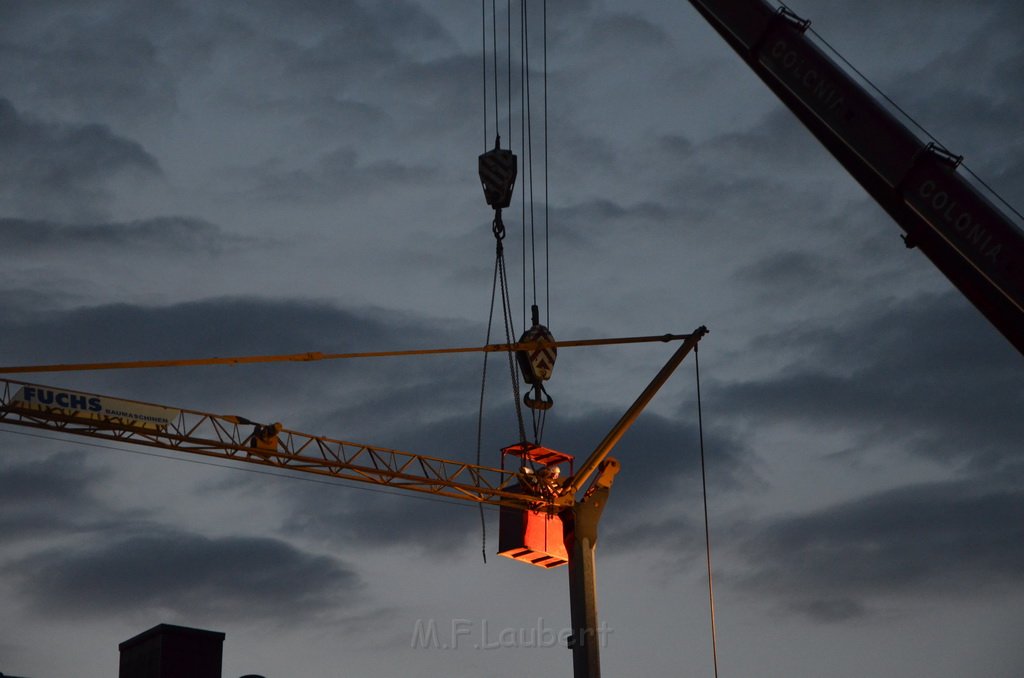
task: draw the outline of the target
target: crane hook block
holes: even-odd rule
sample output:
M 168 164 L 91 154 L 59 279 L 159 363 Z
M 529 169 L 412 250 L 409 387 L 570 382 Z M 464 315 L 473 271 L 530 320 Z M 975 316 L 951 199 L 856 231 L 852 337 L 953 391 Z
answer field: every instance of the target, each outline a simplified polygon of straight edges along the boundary
M 525 382 L 534 388 L 524 396 L 524 402 L 529 408 L 537 410 L 547 410 L 553 406 L 553 399 L 544 391 L 543 382 L 551 378 L 557 354 L 553 336 L 546 326 L 540 324 L 538 306 L 532 305 L 533 326 L 522 335 L 519 342 L 538 344 L 531 349 L 516 351 L 516 358 Z
M 517 174 L 517 156 L 510 150 L 500 148 L 500 138 L 496 140 L 495 148 L 480 155 L 478 162 L 478 171 L 487 204 L 494 209 L 502 209 L 510 205 Z
M 539 323 L 538 309 L 536 305 L 532 306 L 533 317 L 533 326 L 521 336 L 519 343 L 533 343 L 538 345 L 528 350 L 516 351 L 516 357 L 525 382 L 531 385 L 538 385 L 550 379 L 557 356 L 557 349 L 553 335 L 548 328 Z

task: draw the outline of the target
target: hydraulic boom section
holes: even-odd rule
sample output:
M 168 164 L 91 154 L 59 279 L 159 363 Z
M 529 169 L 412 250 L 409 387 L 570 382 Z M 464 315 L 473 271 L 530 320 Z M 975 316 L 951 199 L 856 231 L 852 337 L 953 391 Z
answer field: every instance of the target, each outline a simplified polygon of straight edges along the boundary
M 689 0 L 695 8 L 876 201 L 904 229 L 906 246 L 920 249 L 1020 352 L 1024 353 L 1024 235 L 1013 219 L 980 191 L 959 168 L 961 158 L 926 140 L 922 140 L 806 34 L 810 22 L 761 0 Z

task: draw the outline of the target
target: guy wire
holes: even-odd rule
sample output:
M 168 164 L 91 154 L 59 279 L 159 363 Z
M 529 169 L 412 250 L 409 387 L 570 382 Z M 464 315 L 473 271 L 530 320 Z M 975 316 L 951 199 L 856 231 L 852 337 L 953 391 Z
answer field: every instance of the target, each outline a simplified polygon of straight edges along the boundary
M 702 404 L 700 384 L 699 353 L 698 347 L 694 346 L 694 356 L 697 390 L 698 426 L 700 449 L 701 471 L 706 552 L 706 559 L 708 582 L 711 633 L 714 671 L 714 677 L 718 678 L 717 632 L 713 586 L 711 549 L 708 508 L 704 441 L 702 415 Z

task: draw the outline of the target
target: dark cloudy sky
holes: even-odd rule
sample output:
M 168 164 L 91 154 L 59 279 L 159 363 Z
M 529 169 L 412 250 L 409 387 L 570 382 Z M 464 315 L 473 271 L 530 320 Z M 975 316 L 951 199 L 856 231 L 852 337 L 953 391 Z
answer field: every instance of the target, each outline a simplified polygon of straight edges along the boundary
M 918 252 L 904 249 L 899 230 L 753 76 L 687 2 L 572 1 L 548 8 L 549 276 L 539 273 L 542 305 L 556 337 L 565 339 L 711 330 L 700 351 L 722 676 L 1018 676 L 1024 674 L 1024 560 L 1024 361 Z M 495 247 L 475 165 L 485 141 L 479 5 L 448 0 L 391 2 L 124 0 L 0 2 L 0 231 L 2 235 L 0 365 L 477 345 L 485 339 Z M 162 621 L 226 632 L 224 675 L 325 677 L 569 675 L 571 654 L 562 646 L 486 649 L 503 629 L 562 631 L 569 623 L 566 575 L 491 557 L 483 565 L 477 508 L 202 465 L 3 426 L 0 437 L 0 671 L 37 678 L 109 678 L 117 673 L 117 643 Z M 600 611 L 609 631 L 603 658 L 606 676 L 711 675 L 693 360 L 688 360 L 616 450 L 623 464 L 602 529 L 599 556 Z M 1024 197 L 1024 6 L 1016 0 L 793 0 L 793 9 L 1012 204 Z M 48 375 L 43 383 L 286 424 L 290 429 L 472 461 L 483 359 L 468 357 Z M 544 441 L 566 452 L 586 456 L 669 355 L 669 346 L 562 350 L 549 390 L 555 398 Z M 509 385 L 490 363 L 482 461 L 497 466 L 499 447 L 517 440 Z M 544 213 L 539 3 L 530 1 L 536 224 Z M 517 332 L 522 330 L 522 211 L 518 197 L 506 216 Z M 412 647 L 415 628 L 432 620 L 449 638 L 453 623 L 470 632 L 455 650 Z M 498 520 L 488 511 L 487 548 L 493 556 Z M 522 143 L 517 83 L 512 143 Z

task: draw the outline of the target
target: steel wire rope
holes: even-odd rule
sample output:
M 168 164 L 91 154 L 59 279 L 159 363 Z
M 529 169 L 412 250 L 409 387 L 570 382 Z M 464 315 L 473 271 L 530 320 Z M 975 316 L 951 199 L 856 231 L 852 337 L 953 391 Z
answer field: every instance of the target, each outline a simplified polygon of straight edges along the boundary
M 545 297 L 545 325 L 550 328 L 550 267 L 549 244 L 549 175 L 548 152 L 548 90 L 547 33 L 547 0 L 544 0 L 542 7 L 542 40 L 543 124 L 543 151 L 542 162 L 544 177 L 544 275 Z M 546 423 L 547 410 L 534 411 L 533 416 L 535 438 L 539 445 L 543 437 L 544 428 Z M 536 304 L 536 257 L 534 253 L 534 296 Z M 532 198 L 532 164 L 531 167 L 531 224 L 533 207 Z
M 849 61 L 821 35 L 815 31 L 812 27 L 808 26 L 807 30 L 839 60 L 851 71 L 855 74 L 879 97 L 893 108 L 929 140 L 945 150 L 945 145 L 939 140 L 915 118 L 892 99 L 868 77 Z M 967 166 L 961 163 L 965 171 L 977 181 L 994 197 L 1020 220 L 1024 222 L 1024 216 L 1011 204 Z M 788 10 L 793 11 L 784 3 L 780 4 Z
M 480 0 L 480 64 L 483 77 L 479 80 L 483 85 L 483 152 L 486 153 L 487 149 L 487 5 L 486 0 Z
M 711 547 L 708 508 L 704 437 L 703 428 L 701 386 L 699 360 L 699 347 L 694 345 L 694 358 L 696 378 L 698 424 L 704 521 L 709 604 L 714 676 L 718 678 L 717 627 L 715 609 L 713 585 Z
M 528 74 L 528 69 L 524 55 L 526 48 L 525 38 L 526 4 L 527 0 L 520 0 L 520 29 L 519 33 L 520 43 L 519 59 L 520 63 L 520 122 L 524 177 L 527 171 L 526 142 L 527 133 L 526 86 Z M 525 190 L 520 190 L 521 210 L 521 227 L 522 239 L 521 243 L 522 293 L 522 306 L 523 328 L 527 327 L 527 242 L 526 219 L 527 207 Z
M 531 278 L 531 294 L 533 306 L 537 305 L 537 287 L 536 202 L 534 188 L 534 164 L 532 140 L 533 136 L 532 113 L 530 49 L 529 20 L 526 0 L 521 1 L 521 54 L 522 92 L 521 103 L 522 111 L 524 168 L 526 176 L 524 189 L 521 196 L 523 225 L 522 265 L 523 281 L 523 323 L 526 328 L 527 273 L 526 268 L 527 214 L 529 219 L 529 250 Z M 542 440 L 544 426 L 546 419 L 546 411 L 531 410 L 531 423 L 535 442 L 539 444 Z M 543 50 L 546 56 L 546 43 Z M 545 182 L 547 172 L 545 163 Z
M 499 119 L 498 88 L 498 66 L 497 62 L 498 56 L 496 18 L 496 0 L 491 0 L 492 36 L 492 57 L 494 84 L 494 102 L 495 130 L 496 136 L 500 136 Z
M 983 179 L 973 172 L 970 167 L 965 164 L 961 164 L 965 171 L 969 174 L 1005 207 L 1010 211 L 1022 222 L 1024 222 L 1024 215 L 1016 209 L 1013 205 L 1008 202 Z
M 488 358 L 488 354 L 484 353 L 478 413 L 476 444 L 476 465 L 481 466 L 483 420 Z M 498 267 L 496 262 L 492 280 L 492 289 L 485 344 L 490 342 L 493 320 L 494 306 L 498 281 Z M 480 504 L 480 514 L 482 541 L 482 555 L 483 561 L 486 565 L 486 523 L 483 511 L 483 504 Z
M 495 0 L 491 0 L 491 58 L 494 83 L 493 84 L 495 139 L 493 143 L 489 137 L 488 118 L 488 83 L 487 79 L 488 63 L 487 18 L 486 0 L 481 0 L 481 48 L 482 82 L 484 145 L 485 152 L 490 148 L 492 143 L 497 144 L 500 139 L 500 133 L 499 96 L 497 30 Z
M 490 343 L 493 321 L 495 297 L 499 279 L 501 279 L 503 316 L 506 316 L 506 341 L 512 341 L 508 336 L 507 305 L 507 285 L 504 275 L 503 239 L 504 231 L 499 209 L 495 213 L 492 231 L 496 239 L 496 253 L 485 345 Z M 498 77 L 497 13 L 496 0 L 491 0 L 492 33 L 492 46 L 495 134 L 495 148 L 499 147 L 500 133 L 498 91 L 500 83 Z M 482 370 L 480 396 L 478 410 L 476 450 L 476 462 L 478 466 L 481 462 L 483 418 L 488 360 L 488 356 L 485 352 Z M 507 39 L 508 69 L 508 114 L 507 118 L 508 130 L 507 145 L 511 148 L 511 131 L 512 127 L 511 104 L 511 40 Z M 479 515 L 481 526 L 482 554 L 483 562 L 487 563 L 486 552 L 486 521 L 481 503 Z M 486 131 L 487 104 L 486 70 L 486 19 L 484 19 L 484 114 Z M 511 35 L 511 6 L 509 1 L 506 12 L 507 18 L 507 36 Z M 521 415 L 516 408 L 520 421 L 520 430 L 522 431 Z M 482 0 L 483 11 L 486 15 L 485 0 Z M 485 153 L 488 140 L 485 130 Z M 518 392 L 514 382 L 513 387 L 514 395 Z
M 511 0 L 507 0 L 506 5 L 506 41 L 507 63 L 507 110 L 508 132 L 508 147 L 512 149 L 512 60 L 512 5 Z
M 496 264 L 499 272 L 499 280 L 501 287 L 503 316 L 505 328 L 506 340 L 512 342 L 515 333 L 510 300 L 508 290 L 508 282 L 502 245 L 499 239 L 498 244 L 498 252 Z M 514 402 L 520 442 L 526 442 L 525 428 L 522 413 L 518 375 L 516 370 L 515 359 L 512 352 L 507 352 Z
M 486 0 L 481 0 L 481 24 L 482 30 L 481 34 L 482 38 L 481 49 L 482 79 L 483 123 L 484 144 L 483 149 L 485 153 L 489 149 L 489 140 L 487 120 L 488 116 L 487 95 L 487 59 L 486 22 Z
M 907 112 L 903 109 L 852 63 L 848 60 L 821 35 L 815 31 L 812 27 L 808 26 L 807 30 L 819 41 L 838 59 L 872 89 L 875 93 L 896 110 L 918 129 L 924 135 L 933 142 L 941 144 L 929 131 Z M 782 4 L 788 10 L 788 6 Z
M 530 243 L 530 257 L 533 306 L 537 303 L 536 239 L 535 232 L 535 208 L 532 133 L 532 106 L 530 81 L 529 20 L 526 0 L 522 2 L 523 11 L 523 51 L 524 77 L 523 92 L 525 112 L 526 136 L 523 141 L 526 157 L 528 188 Z M 526 199 L 527 190 L 524 190 L 524 199 Z
M 544 178 L 544 244 L 545 266 L 545 304 L 546 324 L 550 329 L 550 259 L 549 236 L 549 171 L 548 148 L 548 63 L 547 0 L 543 1 L 543 114 L 544 136 L 543 156 Z

